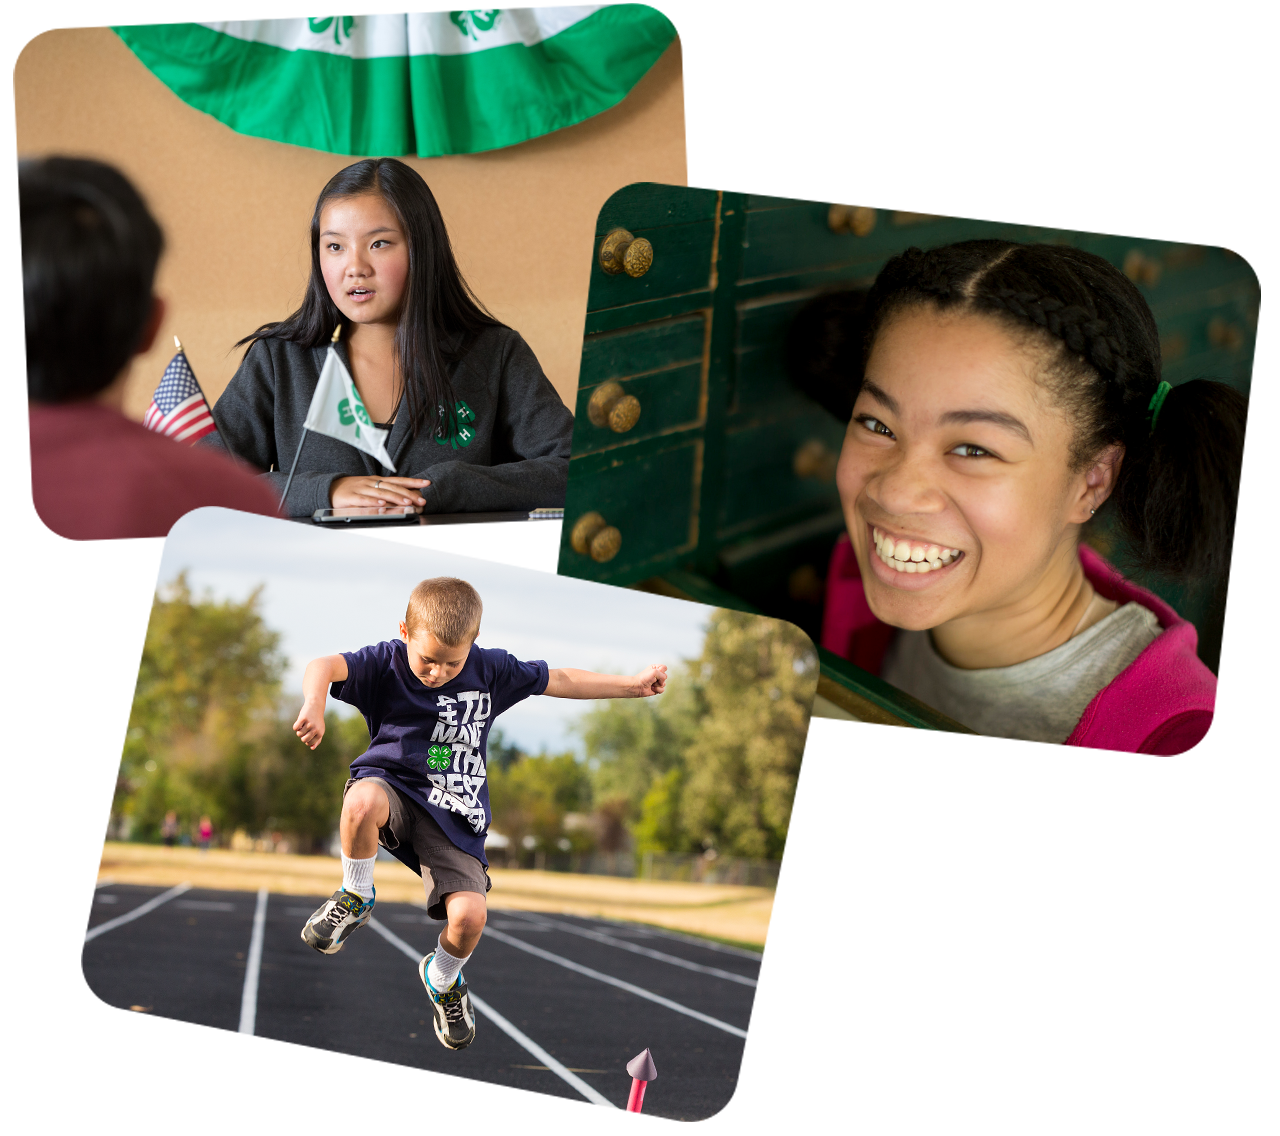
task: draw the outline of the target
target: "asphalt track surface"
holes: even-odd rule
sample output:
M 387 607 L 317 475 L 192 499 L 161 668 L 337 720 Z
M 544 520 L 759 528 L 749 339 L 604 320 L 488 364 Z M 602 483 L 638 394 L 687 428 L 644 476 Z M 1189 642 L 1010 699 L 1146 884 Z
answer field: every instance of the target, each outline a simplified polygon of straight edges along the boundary
M 643 926 L 550 913 L 491 911 L 484 936 L 465 972 L 477 1006 L 477 1039 L 468 1049 L 451 1053 L 437 1041 L 415 961 L 433 949 L 441 926 L 415 905 L 378 903 L 373 923 L 356 932 L 338 954 L 324 957 L 301 943 L 300 927 L 325 897 L 103 884 L 95 894 L 83 956 L 84 976 L 95 995 L 111 1006 L 555 1095 L 593 1105 L 625 1107 L 631 1083 L 625 1063 L 648 1046 L 659 1074 L 646 1090 L 644 1112 L 682 1120 L 701 1120 L 723 1109 L 735 1090 L 760 958 L 749 952 Z

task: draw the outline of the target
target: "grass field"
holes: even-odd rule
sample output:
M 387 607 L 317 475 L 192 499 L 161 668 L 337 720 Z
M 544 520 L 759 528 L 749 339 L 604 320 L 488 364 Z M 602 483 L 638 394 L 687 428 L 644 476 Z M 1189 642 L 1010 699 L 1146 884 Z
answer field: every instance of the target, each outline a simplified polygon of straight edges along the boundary
M 634 921 L 757 948 L 763 947 L 773 900 L 773 891 L 763 888 L 643 880 L 552 872 L 492 869 L 491 909 L 515 909 Z M 329 894 L 341 884 L 341 867 L 335 858 L 214 850 L 109 842 L 105 845 L 98 878 L 121 883 L 168 887 L 186 881 L 200 888 L 253 891 L 265 886 L 271 892 L 294 895 Z M 378 861 L 375 877 L 379 900 L 420 904 L 425 898 L 420 878 L 398 861 Z

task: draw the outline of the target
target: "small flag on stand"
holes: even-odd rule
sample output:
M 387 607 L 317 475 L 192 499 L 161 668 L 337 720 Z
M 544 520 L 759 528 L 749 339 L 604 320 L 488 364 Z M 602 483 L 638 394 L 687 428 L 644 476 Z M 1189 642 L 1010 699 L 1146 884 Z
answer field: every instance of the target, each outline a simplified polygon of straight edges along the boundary
M 216 430 L 216 425 L 208 405 L 177 337 L 175 337 L 176 354 L 166 368 L 142 423 L 148 429 L 187 444 L 193 444 L 200 438 Z
M 354 446 L 378 460 L 384 467 L 394 472 L 394 464 L 385 448 L 389 431 L 374 427 L 351 376 L 334 347 L 342 325 L 338 326 L 332 338 L 304 423 L 304 429 L 323 434 Z
M 312 397 L 299 442 L 278 508 L 283 508 L 308 431 L 319 433 L 347 443 L 370 455 L 394 473 L 395 467 L 384 445 L 390 432 L 374 426 L 351 377 L 335 348 L 341 329 L 340 322 L 333 333 L 317 385 Z

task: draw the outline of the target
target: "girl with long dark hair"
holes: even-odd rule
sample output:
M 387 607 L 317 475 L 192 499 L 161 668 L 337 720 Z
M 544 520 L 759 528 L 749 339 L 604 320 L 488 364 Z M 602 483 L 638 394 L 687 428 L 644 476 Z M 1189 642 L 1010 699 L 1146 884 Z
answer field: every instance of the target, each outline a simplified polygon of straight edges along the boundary
M 260 327 L 240 343 L 251 343 L 243 362 L 213 410 L 221 440 L 238 456 L 265 470 L 279 497 L 302 435 L 303 424 L 334 328 L 341 325 L 338 349 L 375 424 L 390 431 L 385 445 L 397 468 L 394 476 L 361 450 L 321 434 L 308 435 L 283 511 L 290 516 L 310 516 L 317 508 L 413 504 L 433 513 L 511 510 L 563 504 L 573 419 L 522 338 L 482 309 L 460 274 L 437 203 L 423 179 L 403 161 L 382 158 L 359 161 L 336 174 L 319 194 L 311 222 L 311 272 L 302 306 L 285 320 Z
M 1212 716 L 1217 681 L 1196 655 L 1196 629 L 1155 595 L 1131 583 L 1080 539 L 1100 509 L 1110 508 L 1137 564 L 1169 576 L 1225 578 L 1233 532 L 1246 407 L 1244 396 L 1224 384 L 1200 379 L 1172 387 L 1162 380 L 1157 324 L 1137 288 L 1107 260 L 1071 247 L 984 240 L 898 255 L 883 268 L 867 299 L 862 374 L 836 476 L 848 532 L 833 554 L 823 628 L 824 645 L 983 734 L 1141 752 L 1182 753 L 1205 735 Z

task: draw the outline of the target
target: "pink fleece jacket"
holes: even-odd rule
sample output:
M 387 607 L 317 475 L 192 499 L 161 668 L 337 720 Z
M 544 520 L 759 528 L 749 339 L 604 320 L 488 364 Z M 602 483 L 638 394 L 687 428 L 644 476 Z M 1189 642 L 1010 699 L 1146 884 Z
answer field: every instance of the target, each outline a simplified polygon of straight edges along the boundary
M 1216 690 L 1216 678 L 1196 655 L 1197 630 L 1157 596 L 1125 580 L 1105 559 L 1083 544 L 1078 550 L 1085 575 L 1099 594 L 1120 604 L 1136 601 L 1154 614 L 1163 630 L 1140 655 L 1091 701 L 1064 744 L 1133 752 L 1168 755 L 1183 753 L 1202 740 L 1212 720 Z M 851 544 L 846 534 L 837 542 L 830 561 L 822 633 L 822 646 L 877 675 L 896 630 L 876 619 L 867 602 Z

